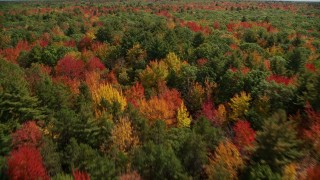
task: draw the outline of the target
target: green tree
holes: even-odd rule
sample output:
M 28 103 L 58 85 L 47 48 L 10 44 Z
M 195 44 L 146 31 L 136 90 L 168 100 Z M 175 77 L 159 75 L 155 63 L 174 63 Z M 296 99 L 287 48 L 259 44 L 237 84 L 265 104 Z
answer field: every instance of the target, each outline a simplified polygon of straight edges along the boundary
M 151 142 L 149 142 L 135 152 L 133 161 L 133 165 L 138 171 L 141 176 L 146 179 L 179 179 L 186 178 L 186 175 L 181 164 L 181 163 L 170 146 L 162 145 L 157 145 Z
M 256 135 L 257 148 L 255 152 L 255 157 L 256 161 L 266 162 L 267 166 L 268 164 L 272 170 L 281 170 L 281 167 L 291 162 L 296 160 L 303 155 L 301 147 L 301 141 L 297 137 L 296 124 L 291 120 L 287 120 L 287 117 L 285 111 L 281 110 L 274 114 L 268 119 L 265 120 L 261 131 L 258 131 Z

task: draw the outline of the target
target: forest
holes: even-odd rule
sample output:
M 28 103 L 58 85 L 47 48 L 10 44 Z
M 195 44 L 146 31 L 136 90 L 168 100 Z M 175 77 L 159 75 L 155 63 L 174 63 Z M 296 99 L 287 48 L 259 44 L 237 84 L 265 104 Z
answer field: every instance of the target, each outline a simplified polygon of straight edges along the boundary
M 245 179 L 292 180 L 320 180 L 320 2 L 253 2 L 189 0 L 171 1 L 75 1 L 0 2 L 0 180 L 91 180 L 110 179 L 129 180 L 152 179 L 156 180 L 173 179 L 202 179 L 225 180 Z

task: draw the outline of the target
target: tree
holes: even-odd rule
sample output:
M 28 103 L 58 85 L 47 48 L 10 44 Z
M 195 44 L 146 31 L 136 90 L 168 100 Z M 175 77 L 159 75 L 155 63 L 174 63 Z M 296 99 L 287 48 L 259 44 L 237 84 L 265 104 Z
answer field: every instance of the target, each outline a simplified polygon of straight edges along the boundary
M 191 113 L 194 113 L 201 109 L 202 104 L 205 99 L 205 91 L 201 84 L 200 85 L 197 81 L 196 83 L 192 83 L 191 86 L 188 91 L 187 97 L 185 97 L 186 103 Z
M 145 63 L 146 62 L 144 62 L 147 56 L 147 55 L 146 51 L 142 48 L 140 44 L 134 44 L 132 48 L 127 51 L 127 54 L 126 58 L 130 65 L 134 65 L 133 66 Z
M 257 147 L 254 155 L 256 160 L 266 162 L 266 164 L 270 166 L 271 170 L 278 171 L 282 168 L 281 167 L 295 160 L 303 155 L 300 146 L 302 141 L 297 138 L 297 132 L 295 129 L 295 123 L 292 121 L 288 121 L 285 111 L 281 110 L 273 114 L 269 119 L 265 120 L 261 131 L 258 131 L 256 137 Z
M 73 171 L 75 170 L 72 171 L 72 172 L 74 180 L 90 180 L 90 176 L 85 172 L 82 172 L 78 170 Z
M 249 177 L 250 180 L 263 179 L 276 180 L 280 180 L 281 178 L 280 174 L 272 171 L 270 167 L 266 164 L 262 164 L 258 163 L 260 164 L 255 164 L 254 166 L 250 168 Z
M 191 123 L 191 117 L 188 112 L 183 102 L 182 103 L 180 107 L 177 112 L 177 126 L 178 128 L 185 127 L 189 128 Z
M 81 60 L 76 60 L 74 57 L 70 56 L 65 56 L 65 57 L 59 60 L 55 68 L 57 76 L 65 76 L 71 79 L 77 79 L 82 78 L 84 74 L 83 75 L 85 65 L 83 61 Z
M 314 167 L 310 167 L 307 171 L 307 179 L 312 180 L 316 180 L 320 178 L 320 166 L 319 164 Z
M 176 156 L 174 152 L 170 146 L 161 145 L 157 145 L 153 143 L 149 142 L 135 152 L 133 161 L 133 165 L 138 171 L 142 178 L 147 179 L 156 179 L 154 180 L 163 179 L 177 179 L 186 178 L 185 173 L 180 162 Z
M 212 150 L 214 150 L 224 137 L 224 133 L 221 128 L 214 127 L 207 119 L 203 118 L 199 118 L 192 127 L 192 130 L 197 134 L 201 135 L 203 139 L 204 142 L 206 143 L 207 149 Z
M 240 120 L 238 121 L 237 121 L 233 128 L 234 132 L 235 132 L 235 136 L 233 140 L 235 145 L 236 145 L 240 152 L 245 152 L 249 150 L 249 149 L 253 147 L 255 139 L 255 131 L 250 127 L 250 123 L 247 121 Z
M 89 71 L 94 71 L 98 70 L 101 71 L 105 69 L 105 66 L 104 65 L 99 58 L 95 57 L 94 57 L 90 59 L 89 60 L 86 64 L 86 70 Z
M 201 173 L 203 169 L 203 166 L 207 163 L 208 159 L 207 154 L 207 145 L 202 136 L 196 133 L 192 133 L 188 134 L 186 139 L 182 142 L 181 143 L 181 147 L 178 152 L 178 156 L 181 161 L 181 163 L 184 167 L 188 173 L 190 175 L 195 178 L 200 178 Z
M 131 102 L 133 105 L 138 106 L 140 100 L 141 101 L 145 100 L 145 93 L 144 88 L 141 83 L 139 83 L 137 82 L 136 84 L 132 86 L 128 89 L 125 92 L 126 97 L 128 102 Z
M 246 94 L 246 92 L 242 92 L 241 91 L 240 96 L 237 94 L 232 98 L 230 103 L 229 104 L 232 110 L 230 117 L 232 120 L 236 120 L 240 118 L 244 118 L 246 113 L 248 112 L 250 104 L 249 101 L 250 103 L 251 98 L 250 94 Z
M 273 74 L 278 75 L 285 75 L 287 70 L 286 67 L 286 65 L 287 61 L 283 58 L 280 56 L 275 56 L 270 59 L 270 67 Z
M 238 170 L 243 168 L 244 164 L 240 154 L 237 149 L 235 145 L 228 141 L 224 142 L 221 142 L 217 148 L 216 149 L 214 155 L 209 159 L 209 163 L 205 168 L 205 170 L 210 180 L 211 179 L 233 179 L 237 178 L 237 172 Z
M 293 180 L 297 179 L 297 168 L 296 164 L 292 163 L 291 163 L 287 165 L 286 165 L 283 170 L 283 171 L 282 175 L 283 173 L 282 179 L 285 180 Z
M 148 118 L 150 122 L 153 122 L 157 120 L 161 120 L 165 121 L 167 125 L 173 124 L 175 121 L 175 111 L 169 107 L 168 102 L 163 98 L 161 98 L 154 96 L 149 100 L 147 101 L 141 101 L 140 106 L 140 110 L 143 115 L 147 118 Z
M 112 139 L 113 146 L 117 148 L 121 151 L 124 152 L 128 152 L 135 147 L 139 143 L 139 139 L 138 138 L 135 134 L 134 130 L 129 119 L 127 118 L 121 118 L 117 124 L 115 126 L 112 131 L 112 135 L 111 139 Z
M 33 147 L 39 147 L 41 144 L 42 137 L 42 133 L 41 131 L 34 121 L 29 121 L 25 123 L 24 123 L 21 128 L 16 131 L 16 132 L 12 134 L 12 143 L 14 147 L 28 146 Z
M 127 102 L 124 96 L 116 89 L 110 84 L 102 84 L 96 89 L 95 89 L 91 92 L 93 101 L 94 102 L 96 114 L 99 115 L 107 110 L 112 111 L 110 112 L 115 112 L 120 111 L 118 112 L 123 112 L 127 104 Z
M 168 68 L 168 66 L 162 61 L 156 62 L 158 61 L 151 61 L 150 63 L 145 70 L 141 72 L 139 76 L 143 85 L 145 88 L 149 88 L 156 87 L 156 86 L 158 83 L 159 82 L 166 81 L 169 73 Z
M 166 59 L 165 57 L 164 61 L 167 65 L 169 69 L 170 70 L 174 72 L 179 72 L 181 68 L 182 63 L 178 56 L 175 53 L 171 52 L 168 55 L 167 53 Z
M 8 158 L 8 172 L 10 179 L 16 180 L 21 179 L 42 179 L 46 180 L 47 179 L 49 180 L 46 170 L 43 165 L 42 158 L 40 153 L 35 147 L 23 146 L 18 149 L 11 152 L 9 157 Z
M 308 56 L 309 52 L 305 48 L 299 47 L 300 48 L 296 48 L 291 52 L 289 53 L 288 58 L 287 65 L 287 69 L 291 71 L 291 74 L 295 74 L 299 72 L 304 69 L 306 61 L 307 61 Z

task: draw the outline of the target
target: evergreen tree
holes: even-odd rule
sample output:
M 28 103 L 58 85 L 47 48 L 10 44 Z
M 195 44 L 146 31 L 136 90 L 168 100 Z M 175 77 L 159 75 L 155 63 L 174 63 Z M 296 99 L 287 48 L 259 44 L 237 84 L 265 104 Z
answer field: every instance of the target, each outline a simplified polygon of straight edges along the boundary
M 270 169 L 280 171 L 281 167 L 297 159 L 303 155 L 300 147 L 302 142 L 297 137 L 297 132 L 295 128 L 295 122 L 287 120 L 287 117 L 285 111 L 281 110 L 274 114 L 268 119 L 264 123 L 261 131 L 258 131 L 256 136 L 257 148 L 255 152 L 255 157 L 256 161 L 260 162 L 266 162 L 266 164 L 270 166 Z

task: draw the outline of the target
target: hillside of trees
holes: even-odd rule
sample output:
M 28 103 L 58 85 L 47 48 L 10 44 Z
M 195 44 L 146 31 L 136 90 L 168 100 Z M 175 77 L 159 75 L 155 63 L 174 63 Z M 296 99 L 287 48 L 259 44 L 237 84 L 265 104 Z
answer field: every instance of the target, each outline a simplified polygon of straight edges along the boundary
M 0 2 L 0 179 L 20 180 L 24 179 L 61 180 L 118 179 L 122 180 L 157 179 L 228 179 L 320 180 L 320 3 L 196 1 L 122 2 L 95 2 L 69 1 L 63 2 Z

